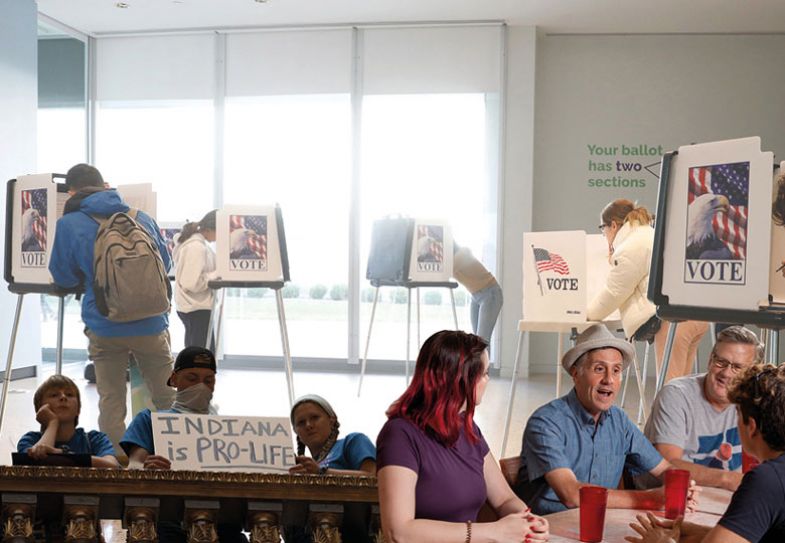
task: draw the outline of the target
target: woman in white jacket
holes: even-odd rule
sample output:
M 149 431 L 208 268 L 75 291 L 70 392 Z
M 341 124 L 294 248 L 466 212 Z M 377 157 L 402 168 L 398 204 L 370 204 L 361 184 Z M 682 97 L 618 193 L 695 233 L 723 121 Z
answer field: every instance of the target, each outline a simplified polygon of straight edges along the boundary
M 211 345 L 205 345 L 213 304 L 213 291 L 208 286 L 208 281 L 215 277 L 215 254 L 209 243 L 215 241 L 216 217 L 217 210 L 211 210 L 198 222 L 187 222 L 181 232 L 175 239 L 173 254 L 175 265 L 175 300 L 178 314 L 185 327 L 185 347 L 198 346 L 213 349 L 214 339 L 210 341 Z
M 645 208 L 625 199 L 617 199 L 606 206 L 602 212 L 600 229 L 608 240 L 611 269 L 604 288 L 589 305 L 587 315 L 588 320 L 602 320 L 618 308 L 626 338 L 655 342 L 656 363 L 659 374 L 669 324 L 657 319 L 655 305 L 647 299 L 647 293 L 654 234 L 651 215 Z M 686 321 L 678 324 L 666 380 L 691 373 L 692 363 L 696 355 L 698 344 L 708 328 L 708 322 Z

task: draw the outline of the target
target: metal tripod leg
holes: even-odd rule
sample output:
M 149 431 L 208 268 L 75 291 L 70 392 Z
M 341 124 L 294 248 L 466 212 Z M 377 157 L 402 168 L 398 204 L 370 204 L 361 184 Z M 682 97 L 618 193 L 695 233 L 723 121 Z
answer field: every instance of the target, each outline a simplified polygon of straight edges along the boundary
M 655 392 L 655 396 L 661 389 L 664 384 L 668 369 L 676 331 L 678 324 L 677 322 L 671 322 L 669 327 L 663 358 L 662 365 L 658 377 Z
M 563 354 L 563 334 L 561 331 L 557 333 L 557 346 L 556 381 L 556 398 L 560 397 L 560 391 L 562 378 L 562 374 L 561 361 Z
M 275 289 L 279 325 L 280 329 L 284 360 L 286 375 L 290 410 L 294 403 L 294 390 L 292 370 L 292 364 L 289 346 L 289 342 L 283 300 L 281 289 Z
M 457 314 L 454 295 L 454 289 L 450 288 L 449 287 L 449 292 L 451 301 L 451 305 L 454 319 L 455 329 L 459 330 Z M 490 338 L 488 338 L 488 341 L 490 341 Z
M 357 396 L 360 397 L 364 376 L 366 371 L 368 355 L 371 333 L 374 321 L 376 308 L 378 301 L 380 287 L 377 286 L 375 290 L 374 297 L 367 336 L 364 354 L 361 364 L 361 371 L 358 385 Z
M 406 349 L 405 370 L 405 374 L 406 384 L 408 387 L 409 381 L 410 350 L 411 322 L 411 288 L 407 288 L 407 310 L 406 333 Z
M 504 458 L 506 447 L 509 434 L 509 430 L 515 396 L 519 364 L 524 338 L 524 334 L 528 334 L 528 332 L 519 331 L 519 334 L 512 373 L 508 399 L 503 438 L 501 449 L 499 454 L 499 458 Z
M 628 367 L 625 373 L 624 381 L 622 389 L 622 394 L 620 400 L 620 404 L 623 410 L 624 409 L 626 398 L 627 388 L 629 383 L 631 368 Z M 633 346 L 634 349 L 634 343 Z
M 204 343 L 205 347 L 209 349 L 211 344 L 211 340 L 213 337 L 215 321 L 216 310 L 218 303 L 218 298 L 223 289 L 213 289 L 213 305 L 210 314 L 207 330 L 207 334 Z M 213 345 L 214 350 L 217 350 L 217 337 L 216 342 L 214 346 Z
M 63 351 L 64 320 L 64 296 L 58 296 L 58 319 L 56 345 L 56 366 L 55 371 L 57 375 L 62 375 Z
M 220 350 L 223 318 L 224 314 L 224 309 L 225 305 L 226 295 L 225 289 L 221 289 L 220 302 L 218 306 L 217 327 L 215 339 L 215 343 L 216 357 L 219 350 Z
M 647 376 L 649 355 L 651 346 L 647 343 L 645 345 L 645 351 L 643 363 L 642 376 L 642 387 L 641 394 L 639 402 L 639 408 L 637 418 L 637 423 L 638 425 L 642 424 L 644 412 L 644 402 L 646 386 L 646 380 Z
M 2 390 L 2 398 L 0 398 L 0 429 L 1 431 L 3 421 L 8 391 L 8 387 L 11 379 L 13 356 L 18 329 L 19 325 L 24 294 L 19 294 L 18 297 L 13 325 L 8 349 L 6 366 Z

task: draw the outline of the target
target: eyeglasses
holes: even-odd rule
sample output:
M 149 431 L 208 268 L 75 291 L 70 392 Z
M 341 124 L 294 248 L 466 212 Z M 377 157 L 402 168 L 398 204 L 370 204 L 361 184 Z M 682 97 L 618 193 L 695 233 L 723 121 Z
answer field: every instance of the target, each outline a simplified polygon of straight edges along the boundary
M 711 356 L 711 361 L 718 369 L 723 370 L 730 367 L 732 373 L 737 374 L 744 370 L 747 366 L 731 362 L 725 359 L 717 357 L 713 352 Z
M 598 226 L 598 229 L 601 231 L 599 232 L 604 232 L 605 229 L 609 227 L 609 225 L 603 224 L 602 224 Z

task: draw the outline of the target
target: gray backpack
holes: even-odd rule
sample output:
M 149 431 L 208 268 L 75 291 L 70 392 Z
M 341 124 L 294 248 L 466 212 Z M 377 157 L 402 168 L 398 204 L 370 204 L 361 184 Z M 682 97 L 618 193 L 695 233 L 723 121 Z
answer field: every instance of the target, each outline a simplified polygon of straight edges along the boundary
M 170 311 L 171 285 L 155 240 L 136 220 L 138 210 L 132 209 L 128 213 L 118 212 L 107 218 L 93 217 L 99 224 L 95 242 L 93 266 L 94 276 L 93 288 L 98 312 L 112 322 L 129 322 L 159 315 Z

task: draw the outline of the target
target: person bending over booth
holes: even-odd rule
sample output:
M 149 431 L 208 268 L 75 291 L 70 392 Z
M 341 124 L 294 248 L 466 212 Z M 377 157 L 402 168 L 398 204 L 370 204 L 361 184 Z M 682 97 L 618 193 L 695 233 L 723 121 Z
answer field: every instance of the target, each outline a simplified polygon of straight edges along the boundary
M 649 515 L 639 515 L 637 524 L 631 525 L 638 535 L 624 538 L 631 543 L 667 543 L 679 540 L 708 543 L 780 543 L 785 540 L 785 366 L 758 365 L 748 368 L 729 391 L 728 398 L 736 406 L 739 432 L 744 450 L 762 463 L 745 474 L 728 507 L 715 527 L 697 525 L 680 519 L 668 521 Z
M 120 464 L 115 456 L 112 443 L 104 433 L 94 430 L 87 432 L 77 426 L 81 407 L 80 394 L 76 385 L 70 378 L 60 375 L 54 375 L 42 383 L 35 392 L 33 400 L 37 420 L 41 425 L 41 430 L 27 432 L 19 441 L 17 447 L 18 452 L 28 454 L 31 458 L 42 461 L 52 454 L 65 454 L 70 453 L 91 455 L 91 467 L 119 468 Z
M 458 543 L 547 541 L 549 530 L 547 520 L 530 513 L 529 508 L 510 489 L 480 430 L 473 420 L 475 407 L 481 403 L 489 379 L 487 345 L 481 337 L 459 331 L 440 331 L 426 340 L 419 353 L 412 381 L 402 396 L 391 405 L 387 412 L 388 418 L 377 439 L 378 484 L 382 524 L 386 541 Z M 487 501 L 501 519 L 494 522 L 475 523 L 479 510 Z
M 659 320 L 655 313 L 655 306 L 647 297 L 647 293 L 654 237 L 654 230 L 651 225 L 653 218 L 645 208 L 625 199 L 617 199 L 606 206 L 602 211 L 600 229 L 608 241 L 610 269 L 605 286 L 587 306 L 587 320 L 601 321 L 615 310 L 619 310 L 625 337 L 655 344 L 656 364 L 659 371 L 663 362 L 664 351 L 669 325 Z M 708 322 L 687 321 L 677 324 L 666 380 L 691 373 L 699 342 L 708 329 Z
M 578 335 L 576 345 L 562 356 L 562 367 L 571 374 L 575 386 L 568 394 L 537 409 L 529 419 L 524 432 L 517 494 L 529 503 L 536 514 L 548 514 L 579 506 L 579 487 L 586 485 L 596 485 L 608 488 L 608 508 L 660 509 L 664 503 L 663 487 L 649 490 L 616 490 L 625 464 L 659 478 L 671 465 L 656 450 L 621 408 L 613 405 L 620 386 L 623 371 L 632 361 L 634 352 L 631 344 L 612 335 L 604 325 L 597 323 Z M 690 486 L 688 509 L 695 508 L 695 481 Z

